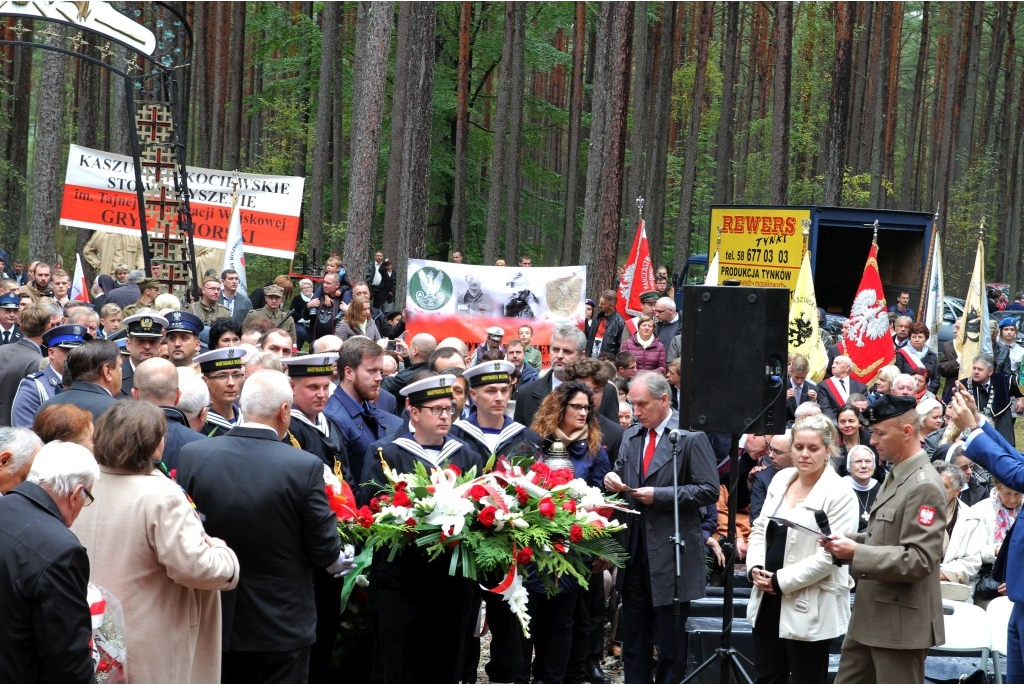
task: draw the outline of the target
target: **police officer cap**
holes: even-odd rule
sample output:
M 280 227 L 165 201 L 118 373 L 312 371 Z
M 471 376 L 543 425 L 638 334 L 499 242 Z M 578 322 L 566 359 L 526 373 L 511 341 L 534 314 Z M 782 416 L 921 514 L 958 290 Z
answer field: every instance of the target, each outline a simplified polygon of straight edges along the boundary
M 78 324 L 69 324 L 55 327 L 45 332 L 42 337 L 42 341 L 47 348 L 58 347 L 65 349 L 72 349 L 88 341 L 92 340 L 92 337 L 85 326 Z
M 168 324 L 166 319 L 154 313 L 141 313 L 125 318 L 122 322 L 127 331 L 128 336 L 133 337 L 163 337 L 164 331 Z
M 500 383 L 507 384 L 511 382 L 511 377 L 515 370 L 515 365 L 505 360 L 498 360 L 484 362 L 473 366 L 465 370 L 462 374 L 472 389 L 483 385 Z
M 906 396 L 898 396 L 890 394 L 882 394 L 880 398 L 873 403 L 862 414 L 869 425 L 873 425 L 891 418 L 902 415 L 916 408 L 917 402 L 914 397 Z
M 5 309 L 19 309 L 20 297 L 17 293 L 9 293 L 0 297 L 0 308 Z
M 280 359 L 290 377 L 332 376 L 335 369 L 334 365 L 339 357 L 338 353 L 321 353 L 296 356 Z
M 503 339 L 505 331 L 501 327 L 493 326 L 486 329 L 489 338 L 499 342 Z
M 651 303 L 655 302 L 660 298 L 660 294 L 656 291 L 645 291 L 639 295 L 639 299 L 641 303 Z
M 166 332 L 177 331 L 182 331 L 198 336 L 203 331 L 204 325 L 202 319 L 188 312 L 178 311 L 169 311 L 165 317 L 167 321 Z
M 411 404 L 418 405 L 434 399 L 452 399 L 452 386 L 456 379 L 455 375 L 445 374 L 430 377 L 408 384 L 400 391 L 403 396 L 407 397 Z
M 1013 317 L 1005 317 L 999 321 L 999 327 L 1000 329 L 1011 326 L 1016 328 L 1017 324 L 1017 320 Z
M 205 374 L 221 370 L 229 369 L 237 369 L 242 367 L 242 360 L 248 350 L 238 347 L 228 347 L 215 349 L 199 355 L 194 358 L 194 361 L 199 364 L 201 372 Z

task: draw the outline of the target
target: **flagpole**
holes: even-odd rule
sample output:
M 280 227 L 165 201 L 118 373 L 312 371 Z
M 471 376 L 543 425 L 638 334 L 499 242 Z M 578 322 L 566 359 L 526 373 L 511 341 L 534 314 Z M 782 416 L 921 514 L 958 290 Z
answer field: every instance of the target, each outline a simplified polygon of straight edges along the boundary
M 918 315 L 918 320 L 922 320 L 919 315 L 924 311 L 927 295 L 931 281 L 932 269 L 934 268 L 933 261 L 935 244 L 938 238 L 938 227 L 939 211 L 941 207 L 941 202 L 937 207 L 936 211 L 933 217 L 933 225 L 928 250 L 927 259 L 924 271 L 918 306 L 916 312 Z
M 811 223 L 810 219 L 804 219 L 802 222 L 802 257 L 807 254 L 808 248 Z

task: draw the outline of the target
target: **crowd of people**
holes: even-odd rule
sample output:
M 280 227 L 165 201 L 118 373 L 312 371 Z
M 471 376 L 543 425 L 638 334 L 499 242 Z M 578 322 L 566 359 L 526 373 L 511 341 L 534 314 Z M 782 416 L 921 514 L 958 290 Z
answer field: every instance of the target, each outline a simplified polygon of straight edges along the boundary
M 602 667 L 609 654 L 621 656 L 626 682 L 678 682 L 685 676 L 688 605 L 737 567 L 747 582 L 756 671 L 761 682 L 825 682 L 830 641 L 845 634 L 839 682 L 922 682 L 925 650 L 943 639 L 941 597 L 983 605 L 1008 590 L 999 562 L 1020 509 L 1024 486 L 1013 437 L 1013 418 L 1024 410 L 1016 373 L 1023 353 L 1011 318 L 992 334 L 995 353 L 971 360 L 970 378 L 957 384 L 958 360 L 927 348 L 928 332 L 901 298 L 891 316 L 896 358 L 866 387 L 840 344 L 831 349 L 828 377 L 814 384 L 806 358 L 791 355 L 786 382 L 787 429 L 782 435 L 744 435 L 735 454 L 730 435 L 677 430 L 683 326 L 663 266 L 658 289 L 640 295 L 642 312 L 623 318 L 613 288 L 588 301 L 585 326 L 557 326 L 546 346 L 537 346 L 528 320 L 513 331 L 491 326 L 480 340 L 465 341 L 433 331 L 406 336 L 404 311 L 394 305 L 394 266 L 379 251 L 361 279 L 353 282 L 338 257 L 327 260 L 321 281 L 283 277 L 245 294 L 235 271 L 204 275 L 195 303 L 183 303 L 143 273 L 120 267 L 97 279 L 92 305 L 67 299 L 66 273 L 39 262 L 0 280 L 0 599 L 9 646 L 0 652 L 0 676 L 9 681 L 88 681 L 94 677 L 87 582 L 114 594 L 123 605 L 129 682 L 336 682 L 341 588 L 358 550 L 341 545 L 324 487 L 349 487 L 360 506 L 384 492 L 386 466 L 398 472 L 444 465 L 481 469 L 491 455 L 525 450 L 542 458 L 554 451 L 571 461 L 575 476 L 623 498 L 632 510 L 621 542 L 630 557 L 624 569 L 594 558 L 587 587 L 560 577 L 553 595 L 534 571 L 526 579 L 533 630 L 527 638 L 502 598 L 448 572 L 448 560 L 428 559 L 413 549 L 376 551 L 369 571 L 373 629 L 364 677 L 377 682 L 474 682 L 480 665 L 492 682 L 610 682 Z M 676 504 L 684 549 L 677 576 L 673 537 Z M 739 502 L 735 536 L 728 527 L 730 495 Z M 481 634 L 490 632 L 489 658 L 481 665 Z M 821 541 L 795 528 L 823 529 L 831 526 Z M 727 489 L 736 468 L 738 493 Z

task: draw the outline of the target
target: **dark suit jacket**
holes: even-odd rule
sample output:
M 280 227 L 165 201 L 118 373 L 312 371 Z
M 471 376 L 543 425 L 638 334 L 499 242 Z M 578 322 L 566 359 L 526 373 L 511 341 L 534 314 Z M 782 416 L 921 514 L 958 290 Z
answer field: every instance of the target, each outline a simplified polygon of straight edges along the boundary
M 800 387 L 800 393 L 798 397 L 788 398 L 786 403 L 787 411 L 787 419 L 790 421 L 794 420 L 796 408 L 801 404 L 810 400 L 808 394 L 812 390 L 816 391 L 818 399 L 822 394 L 821 389 L 814 383 L 806 379 Z M 786 391 L 788 391 L 791 382 L 787 379 Z
M 844 403 L 836 394 L 831 391 L 829 383 L 823 382 L 818 389 L 818 404 L 822 407 L 822 412 L 834 420 L 839 409 Z M 858 393 L 866 395 L 868 386 L 847 376 L 848 394 Z
M 122 381 L 121 392 L 123 397 L 131 397 L 131 391 L 134 387 L 134 370 L 129 356 L 123 356 L 122 363 Z
M 327 567 L 337 560 L 340 548 L 336 518 L 326 500 L 322 461 L 312 454 L 281 443 L 273 430 L 242 426 L 223 436 L 186 445 L 180 452 L 177 481 L 191 494 L 209 535 L 223 538 L 239 558 L 241 570 L 237 589 L 222 593 L 223 651 L 286 651 L 302 648 L 314 643 L 316 619 L 312 574 L 312 566 Z
M 702 507 L 717 502 L 719 495 L 719 479 L 711 446 L 704 433 L 680 431 L 678 489 L 672 487 L 672 448 L 667 432 L 673 428 L 671 424 L 659 439 L 646 478 L 642 474 L 643 449 L 646 430 L 639 423 L 626 430 L 614 470 L 629 488 L 655 487 L 653 505 L 640 504 L 631 496 L 627 497 L 631 508 L 641 512 L 629 518 L 630 549 L 635 549 L 634 536 L 644 535 L 649 567 L 651 599 L 654 608 L 672 605 L 675 573 L 673 548 L 667 541 L 674 532 L 673 499 L 680 503 L 680 530 L 688 552 L 682 556 L 682 575 L 678 594 L 681 601 L 688 601 L 705 596 L 704 542 L 701 530 Z
M 526 426 L 530 426 L 542 402 L 552 392 L 552 374 L 550 371 L 537 380 L 527 384 L 517 391 L 516 398 L 516 404 L 513 419 Z M 605 387 L 598 409 L 598 413 L 617 423 L 618 419 L 618 395 L 614 386 L 609 384 Z
M 618 458 L 620 451 L 622 439 L 626 429 L 621 426 L 617 421 L 613 421 L 598 412 L 597 417 L 602 433 L 602 444 L 606 449 L 611 464 L 614 464 Z
M 23 335 L 19 326 L 16 322 L 10 332 L 10 337 L 7 343 L 3 343 L 2 332 L 0 330 L 0 346 L 7 344 L 13 343 L 22 338 Z
M 0 347 L 0 425 L 11 426 L 11 410 L 16 392 L 21 380 L 30 374 L 38 370 L 42 357 L 41 349 L 34 343 L 26 339 L 21 339 L 16 342 Z
M 167 430 L 162 460 L 169 470 L 177 468 L 181 449 L 187 444 L 201 440 L 205 440 L 206 436 L 192 429 L 188 424 L 187 419 L 182 412 L 172 407 L 160 407 L 164 414 L 167 422 Z
M 142 294 L 137 284 L 129 283 L 130 284 L 112 290 L 108 293 L 106 302 L 116 304 L 122 309 L 136 302 Z
M 112 405 L 123 397 L 112 397 L 107 390 L 95 383 L 80 381 L 74 381 L 68 390 L 57 395 L 43 403 L 39 410 L 54 404 L 71 404 L 88 411 L 92 413 L 95 421 Z
M 89 643 L 92 632 L 89 607 L 86 597 L 90 568 L 86 550 L 67 526 L 56 504 L 47 492 L 34 483 L 23 482 L 0 500 L 0 605 L 3 609 L 4 648 L 0 652 L 0 682 L 95 682 Z
M 391 393 L 381 387 L 375 406 L 380 410 L 396 416 L 401 416 L 401 413 L 398 409 L 398 405 L 397 398 Z M 403 397 L 403 409 L 405 403 Z

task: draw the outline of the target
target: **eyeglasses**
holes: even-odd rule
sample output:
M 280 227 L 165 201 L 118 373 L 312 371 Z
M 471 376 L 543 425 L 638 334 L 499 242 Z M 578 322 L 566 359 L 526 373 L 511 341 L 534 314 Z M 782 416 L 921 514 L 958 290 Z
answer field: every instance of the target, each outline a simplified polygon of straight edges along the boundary
M 456 408 L 453 406 L 446 407 L 442 406 L 433 406 L 431 407 L 420 407 L 420 410 L 428 412 L 435 417 L 440 417 L 446 414 L 450 416 L 455 414 Z
M 208 379 L 216 381 L 227 381 L 229 380 L 240 381 L 244 380 L 245 376 L 244 372 L 232 372 L 234 373 L 229 373 L 207 376 Z
M 782 456 L 790 453 L 791 450 L 782 451 L 770 445 L 766 448 L 769 454 L 775 456 Z
M 86 501 L 83 507 L 87 507 L 94 503 L 95 499 L 89 490 L 83 486 L 82 491 L 86 498 Z
M 592 405 L 585 404 L 567 403 L 567 408 L 574 411 L 578 413 L 587 413 L 591 412 L 593 408 Z

